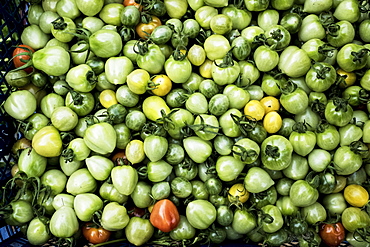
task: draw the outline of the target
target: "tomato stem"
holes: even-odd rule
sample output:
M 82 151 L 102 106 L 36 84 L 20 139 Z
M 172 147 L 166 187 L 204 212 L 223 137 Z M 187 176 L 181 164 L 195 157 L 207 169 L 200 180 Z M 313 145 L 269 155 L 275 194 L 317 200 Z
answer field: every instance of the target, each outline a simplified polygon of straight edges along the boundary
M 370 50 L 368 49 L 361 49 L 361 50 L 357 52 L 353 51 L 352 50 L 351 54 L 353 57 L 353 62 L 361 62 L 365 57 L 366 56 L 367 56 Z
M 279 148 L 275 146 L 269 145 L 267 145 L 265 151 L 266 155 L 271 157 L 275 159 L 279 158 L 280 157 Z
M 55 30 L 65 30 L 67 27 L 68 26 L 66 22 L 65 22 L 63 17 L 58 17 L 58 18 L 51 22 L 51 23 L 53 26 Z
M 234 147 L 235 147 L 239 148 L 240 152 L 238 152 L 234 150 L 232 150 L 232 153 L 237 155 L 240 156 L 242 162 L 246 162 L 248 158 L 253 157 L 257 157 L 258 155 L 258 153 L 254 150 L 248 150 L 244 147 L 240 145 L 235 144 Z

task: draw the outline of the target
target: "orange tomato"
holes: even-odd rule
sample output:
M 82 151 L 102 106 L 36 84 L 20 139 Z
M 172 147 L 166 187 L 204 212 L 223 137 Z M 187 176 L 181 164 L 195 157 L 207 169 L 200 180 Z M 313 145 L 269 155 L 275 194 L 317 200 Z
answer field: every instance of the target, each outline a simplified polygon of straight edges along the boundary
M 157 27 L 162 25 L 161 20 L 157 17 L 152 15 L 151 18 L 151 20 L 146 23 L 142 22 L 139 23 L 135 28 L 136 32 L 140 38 L 147 39 L 156 27 Z

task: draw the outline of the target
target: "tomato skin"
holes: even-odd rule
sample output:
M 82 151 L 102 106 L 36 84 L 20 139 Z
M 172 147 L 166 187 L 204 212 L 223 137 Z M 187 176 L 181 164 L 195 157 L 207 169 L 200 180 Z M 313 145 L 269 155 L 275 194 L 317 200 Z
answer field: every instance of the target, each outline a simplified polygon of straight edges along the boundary
M 27 45 L 23 44 L 21 44 L 15 48 L 12 54 L 13 58 L 14 56 L 13 63 L 16 68 L 20 67 L 27 63 L 27 62 L 30 58 L 30 56 L 28 55 L 19 55 L 20 53 L 29 52 L 33 53 L 35 50 L 31 47 Z M 27 73 L 31 73 L 33 70 L 32 66 L 24 69 Z M 15 56 L 17 57 L 14 57 Z
M 163 199 L 155 203 L 150 216 L 150 221 L 153 226 L 157 228 L 163 232 L 169 232 L 176 228 L 180 221 L 180 216 L 178 212 L 177 208 L 173 202 L 168 199 Z
M 109 240 L 111 233 L 111 232 L 101 227 L 96 227 L 92 224 L 94 223 L 86 223 L 82 228 L 82 232 L 84 237 L 91 243 L 93 244 L 97 244 L 105 242 Z
M 342 224 L 343 223 L 338 222 L 333 224 L 325 223 L 321 224 L 319 230 L 319 234 L 325 244 L 331 247 L 340 246 L 341 242 L 345 240 L 346 231 Z

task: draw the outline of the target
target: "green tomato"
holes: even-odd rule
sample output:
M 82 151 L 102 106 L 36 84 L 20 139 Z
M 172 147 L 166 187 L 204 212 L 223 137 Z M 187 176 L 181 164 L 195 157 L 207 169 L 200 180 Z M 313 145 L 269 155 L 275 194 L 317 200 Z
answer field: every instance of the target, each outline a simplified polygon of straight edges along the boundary
M 148 162 L 147 167 L 147 171 L 148 179 L 152 182 L 161 182 L 167 178 L 171 173 L 173 169 L 173 166 L 163 160 L 159 160 L 159 161 L 152 162 Z
M 276 200 L 276 205 L 281 212 L 282 215 L 287 216 L 292 216 L 296 215 L 299 210 L 299 207 L 294 205 L 290 197 L 288 196 L 283 196 Z
M 293 147 L 289 140 L 282 136 L 278 135 L 273 135 L 268 137 L 262 142 L 261 149 L 261 157 L 263 165 L 269 169 L 274 170 L 283 170 L 289 166 L 292 158 Z
M 229 50 L 230 50 L 231 46 L 229 42 L 224 36 L 218 34 L 214 34 L 205 39 L 204 48 L 206 52 L 207 58 L 213 61 L 224 58 Z
M 338 175 L 349 175 L 359 170 L 363 163 L 361 155 L 358 152 L 358 142 L 355 142 L 349 146 L 342 146 L 335 150 L 334 157 L 333 156 L 334 167 Z
M 129 196 L 121 194 L 114 186 L 113 184 L 106 181 L 100 186 L 99 190 L 99 194 L 101 198 L 110 202 L 117 202 L 121 204 L 127 201 Z
M 295 125 L 297 129 L 298 130 L 293 131 L 289 136 L 289 140 L 293 147 L 294 152 L 302 156 L 306 156 L 307 155 L 313 150 L 316 144 L 316 135 L 313 131 L 305 130 L 306 128 L 304 123 L 303 122 L 299 122 Z
M 303 76 L 307 73 L 311 66 L 311 60 L 307 54 L 304 50 L 296 46 L 291 45 L 285 48 L 280 55 L 279 63 L 278 64 L 278 68 L 285 74 L 290 77 L 294 78 Z
M 242 234 L 246 234 L 250 232 L 255 228 L 257 227 L 257 220 L 256 216 L 252 213 L 245 209 L 236 209 L 233 215 L 233 219 L 231 225 L 232 227 L 237 233 Z
M 10 94 L 9 96 L 6 100 L 4 104 L 4 108 L 7 114 L 8 114 L 12 117 L 18 120 L 24 120 L 31 116 L 35 111 L 36 109 L 36 105 L 37 105 L 35 96 L 30 92 L 26 90 L 19 90 Z
M 44 173 L 41 177 L 41 183 L 46 186 L 49 186 L 53 195 L 57 195 L 64 191 L 66 185 L 67 179 L 67 177 L 61 170 L 57 169 L 51 169 L 44 172 Z
M 257 167 L 251 167 L 248 171 L 244 179 L 244 185 L 247 191 L 251 192 L 252 193 L 259 193 L 268 189 L 273 185 L 274 185 L 274 182 L 266 171 L 261 168 Z
M 196 229 L 191 225 L 185 215 L 180 215 L 180 220 L 177 226 L 169 233 L 172 240 L 180 240 L 191 239 L 195 236 L 196 232 Z
M 107 179 L 109 177 L 114 166 L 113 161 L 103 156 L 97 155 L 93 155 L 85 159 L 85 162 L 88 169 L 91 174 L 95 179 L 99 181 L 103 181 Z
M 301 210 L 301 214 L 305 219 L 308 224 L 313 225 L 319 222 L 322 222 L 326 220 L 327 216 L 327 212 L 323 205 L 321 203 L 317 202 L 316 202 L 312 204 L 312 205 L 304 207 Z
M 22 33 L 20 38 L 21 38 L 22 43 L 31 47 L 35 50 L 37 50 L 41 49 L 45 47 L 50 37 L 49 34 L 45 33 L 41 30 L 40 26 L 36 24 L 32 24 L 26 27 L 25 27 Z
M 309 206 L 313 204 L 318 200 L 319 194 L 318 190 L 310 185 L 307 181 L 303 180 L 296 180 L 292 185 L 290 190 L 289 195 L 294 205 L 300 207 L 305 207 Z
M 216 208 L 209 202 L 210 201 L 197 199 L 190 202 L 186 207 L 186 216 L 189 222 L 194 228 L 199 229 L 207 229 L 216 219 Z
M 74 67 L 69 70 L 66 76 L 66 81 L 70 87 L 71 87 L 76 91 L 85 93 L 90 92 L 95 88 L 97 80 L 96 79 L 95 74 L 92 69 L 91 67 L 86 64 L 81 64 Z
M 171 190 L 169 182 L 163 181 L 164 182 L 159 182 L 154 184 L 151 189 L 151 194 L 155 200 L 159 200 L 164 199 L 169 197 Z
M 305 42 L 311 39 L 324 39 L 326 35 L 325 30 L 325 29 L 321 23 L 318 15 L 314 14 L 310 14 L 303 18 L 301 26 L 298 32 L 298 36 L 301 41 Z
M 303 156 L 301 156 L 295 153 L 293 153 L 291 163 L 288 167 L 283 170 L 283 174 L 288 178 L 295 180 L 304 179 L 308 173 L 310 168 L 308 162 L 307 158 Z
M 152 187 L 151 185 L 143 181 L 138 181 L 138 182 L 135 187 L 135 188 L 131 194 L 132 195 L 130 195 L 136 207 L 140 208 L 144 208 L 149 207 L 152 201 L 152 197 L 150 195 Z
M 221 156 L 217 159 L 216 164 L 216 169 L 218 177 L 223 181 L 227 182 L 232 181 L 238 177 L 244 168 L 245 164 L 239 160 L 230 155 L 225 155 L 227 156 Z
M 102 123 L 96 123 L 92 125 L 87 128 L 83 137 L 84 140 L 87 146 L 93 151 L 103 155 L 106 154 L 110 153 L 115 149 L 117 140 L 117 136 L 116 132 L 114 128 L 111 124 L 104 122 L 100 122 Z
M 269 222 L 262 221 L 262 228 L 265 232 L 269 233 L 273 233 L 276 232 L 282 228 L 284 222 L 283 217 L 278 207 L 274 205 L 267 205 L 261 208 L 261 209 L 264 214 L 268 214 L 271 218 L 272 216 L 272 220 L 273 221 Z
M 115 85 L 121 85 L 125 83 L 128 76 L 134 69 L 133 63 L 132 62 L 128 57 L 124 56 L 119 56 L 117 57 L 109 57 L 105 63 L 105 71 L 107 80 L 111 83 Z
M 32 57 L 33 64 L 34 68 L 35 68 L 44 72 L 48 75 L 53 76 L 60 76 L 65 74 L 69 71 L 70 63 L 70 56 L 68 52 L 63 48 L 59 46 L 47 46 L 35 52 Z
M 74 200 L 75 196 L 69 194 L 63 193 L 57 194 L 59 195 L 54 196 L 52 204 L 55 210 L 57 210 L 62 207 L 65 206 L 67 206 L 73 208 L 74 206 Z
M 129 242 L 137 246 L 143 245 L 144 244 L 153 236 L 154 232 L 154 228 L 150 222 L 149 219 L 146 219 L 138 217 L 131 217 L 131 218 L 128 223 L 124 230 L 125 230 L 125 234 Z
M 357 229 L 361 228 L 365 228 L 369 226 L 370 220 L 369 216 L 366 212 L 359 208 L 355 207 L 347 207 L 342 213 L 342 223 L 345 229 L 350 232 L 354 232 Z
M 192 137 L 188 137 L 183 140 L 183 145 L 186 152 L 193 161 L 197 163 L 202 163 L 207 160 L 207 158 L 211 155 L 212 149 L 212 144 L 208 141 L 206 141 L 197 136 L 190 136 Z
M 113 57 L 119 54 L 122 50 L 122 43 L 120 35 L 116 32 L 111 30 L 103 29 L 102 29 L 95 32 L 90 36 L 89 41 L 90 48 L 93 53 L 99 57 L 104 58 L 108 58 Z
M 136 169 L 131 166 L 125 165 L 121 166 L 115 166 L 111 171 L 111 176 L 112 182 L 114 186 L 118 191 L 120 193 L 127 196 L 131 194 L 134 190 L 138 182 L 138 173 Z
M 346 44 L 340 48 L 336 57 L 337 62 L 340 67 L 341 68 L 347 72 L 352 72 L 352 71 L 361 69 L 365 67 L 367 63 L 367 60 L 369 56 L 368 54 L 368 50 L 362 45 L 357 44 L 353 43 L 348 43 L 350 44 Z M 350 1 L 352 0 L 348 0 L 346 1 Z
M 88 170 L 87 168 L 82 168 L 77 170 L 71 174 L 67 181 L 66 187 L 66 191 L 71 194 L 74 195 L 93 192 L 96 190 L 97 186 L 97 182 Z
M 90 193 L 83 193 L 76 195 L 76 196 L 74 200 L 74 209 L 76 213 L 76 215 L 81 221 L 85 221 L 86 222 L 92 220 L 92 218 L 95 213 L 103 208 L 103 202 L 100 197 L 94 194 Z
M 171 182 L 170 184 L 171 190 L 174 195 L 179 198 L 186 198 L 191 195 L 192 191 L 192 185 L 190 181 L 184 177 L 175 177 Z
M 150 161 L 155 162 L 160 160 L 165 156 L 168 149 L 168 142 L 166 138 L 161 136 L 151 135 L 144 139 L 144 150 L 145 154 L 149 159 Z
M 66 206 L 65 206 L 55 211 L 55 212 L 51 217 L 49 225 L 50 231 L 55 237 L 64 238 L 68 238 L 73 236 L 79 229 L 79 225 L 77 217 L 75 212 L 73 208 Z
M 130 219 L 127 213 L 126 207 L 117 203 L 119 202 L 111 202 L 104 206 L 102 215 L 100 221 L 102 225 L 103 228 L 109 231 L 116 231 L 121 230 L 126 227 L 130 220 Z
M 46 225 L 42 219 L 42 217 L 37 217 L 33 219 L 32 219 L 27 228 L 26 236 L 30 244 L 35 245 L 42 245 L 46 243 L 51 237 L 48 226 Z
M 47 158 L 40 155 L 36 152 L 34 148 L 32 149 L 26 148 L 28 149 L 23 149 L 19 157 L 18 162 L 18 167 L 20 171 L 26 173 L 27 177 L 40 177 L 45 172 L 47 164 Z

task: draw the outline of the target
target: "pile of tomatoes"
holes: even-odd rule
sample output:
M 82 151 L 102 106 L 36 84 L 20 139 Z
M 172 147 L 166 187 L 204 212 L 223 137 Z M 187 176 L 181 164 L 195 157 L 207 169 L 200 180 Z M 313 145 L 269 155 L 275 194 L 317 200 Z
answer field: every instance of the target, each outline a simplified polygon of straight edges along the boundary
M 73 245 L 81 239 L 100 245 L 123 242 L 139 246 L 145 244 L 173 245 L 218 244 L 233 241 L 240 243 L 262 243 L 269 246 L 276 246 L 296 240 L 300 246 L 338 246 L 345 241 L 355 247 L 370 246 L 370 214 L 369 202 L 370 150 L 370 3 L 362 0 L 100 0 L 34 0 L 29 2 L 28 23 L 21 35 L 21 45 L 15 47 L 11 61 L 15 68 L 6 74 L 6 83 L 15 88 L 1 106 L 17 126 L 22 138 L 15 142 L 12 149 L 12 178 L 4 187 L 5 195 L 1 204 L 1 213 L 6 224 L 19 226 L 32 245 L 43 245 L 52 239 Z

